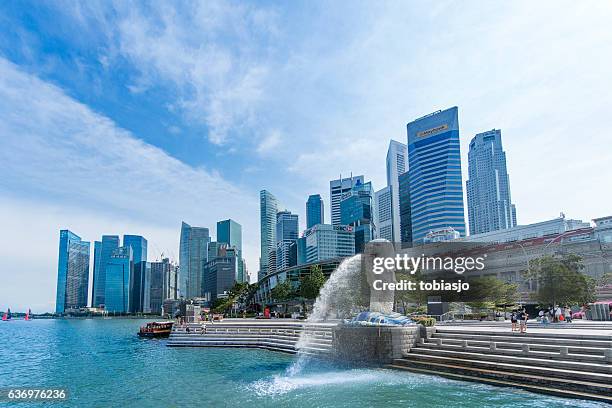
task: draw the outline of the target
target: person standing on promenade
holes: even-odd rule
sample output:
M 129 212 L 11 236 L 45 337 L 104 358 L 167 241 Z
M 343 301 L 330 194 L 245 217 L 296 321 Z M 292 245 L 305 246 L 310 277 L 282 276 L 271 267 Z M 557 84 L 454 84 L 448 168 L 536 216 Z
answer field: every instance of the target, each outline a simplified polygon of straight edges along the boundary
M 525 333 L 526 331 L 526 324 L 529 316 L 527 314 L 525 309 L 523 309 L 523 310 L 519 312 L 519 319 L 520 329 L 520 333 Z
M 572 315 L 571 308 L 568 306 L 566 306 L 565 309 L 565 320 L 567 323 L 571 323 L 572 321 Z
M 518 314 L 516 310 L 513 310 L 510 317 L 512 325 L 512 331 L 516 331 L 517 327 L 517 314 Z

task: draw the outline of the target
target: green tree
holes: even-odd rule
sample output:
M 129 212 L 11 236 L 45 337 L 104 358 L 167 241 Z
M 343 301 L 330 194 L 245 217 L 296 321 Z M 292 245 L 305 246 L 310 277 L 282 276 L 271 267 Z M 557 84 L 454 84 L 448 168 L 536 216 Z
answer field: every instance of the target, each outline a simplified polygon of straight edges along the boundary
M 534 300 L 543 305 L 555 304 L 564 305 L 578 305 L 594 302 L 596 299 L 596 284 L 595 280 L 582 273 L 584 266 L 582 262 L 582 258 L 574 254 L 564 254 L 560 256 L 551 256 L 547 255 L 531 260 L 526 277 L 537 283 L 537 290 L 532 296 Z
M 470 301 L 466 302 L 470 307 L 481 309 L 493 309 L 496 304 L 510 304 L 515 303 L 518 299 L 518 286 L 515 284 L 508 283 L 501 280 L 494 276 L 487 276 L 474 278 L 469 280 L 470 285 L 470 289 L 465 296 L 468 296 Z
M 310 268 L 310 273 L 307 275 L 301 277 L 300 282 L 300 288 L 299 290 L 300 296 L 306 299 L 315 299 L 318 295 L 326 280 L 321 268 L 319 265 L 315 265 Z
M 276 285 L 271 291 L 271 297 L 276 301 L 285 301 L 291 299 L 292 295 L 292 288 L 290 283 L 287 279 L 285 281 Z

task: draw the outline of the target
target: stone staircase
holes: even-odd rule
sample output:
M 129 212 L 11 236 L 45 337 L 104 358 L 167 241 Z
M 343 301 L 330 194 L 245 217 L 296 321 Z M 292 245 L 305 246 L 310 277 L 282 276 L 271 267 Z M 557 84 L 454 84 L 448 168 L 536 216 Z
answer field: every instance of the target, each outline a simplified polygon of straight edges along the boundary
M 173 330 L 168 341 L 167 345 L 171 347 L 234 347 L 257 348 L 290 353 L 297 353 L 296 346 L 301 334 L 305 332 L 308 336 L 308 341 L 301 350 L 307 354 L 317 355 L 330 353 L 333 339 L 332 330 L 333 324 L 306 324 L 302 322 L 288 322 L 252 321 L 250 322 L 225 322 L 198 324 L 190 324 L 185 327 L 178 327 Z
M 394 361 L 392 367 L 418 372 L 441 375 L 462 380 L 469 380 L 523 388 L 537 392 L 550 393 L 562 396 L 597 400 L 612 403 L 612 335 L 599 334 L 557 333 L 517 333 L 485 330 L 466 330 L 437 327 L 434 334 L 428 340 L 423 339 L 413 348 L 401 358 Z

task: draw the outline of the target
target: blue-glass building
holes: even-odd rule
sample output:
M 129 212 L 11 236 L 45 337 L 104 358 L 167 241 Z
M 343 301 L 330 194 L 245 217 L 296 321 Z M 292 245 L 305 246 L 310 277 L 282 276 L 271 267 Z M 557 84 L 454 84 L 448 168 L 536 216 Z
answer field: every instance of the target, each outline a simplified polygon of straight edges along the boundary
M 92 307 L 98 307 L 105 305 L 105 292 L 106 270 L 106 266 L 112 254 L 120 245 L 120 241 L 119 236 L 113 235 L 102 235 L 102 241 L 96 241 L 94 245 L 94 274 L 93 279 L 94 283 L 93 290 L 93 296 Z
M 78 309 L 87 306 L 90 251 L 90 242 L 82 241 L 80 237 L 68 230 L 61 230 L 59 243 L 58 272 L 56 296 L 56 313 L 63 313 L 70 309 Z
M 306 206 L 306 220 L 307 228 L 311 228 L 313 226 L 319 224 L 324 224 L 324 204 L 320 194 L 315 195 L 310 195 L 307 201 Z
M 341 225 L 346 225 L 351 226 L 355 237 L 355 244 L 354 248 L 356 253 L 363 252 L 365 243 L 374 239 L 376 231 L 376 227 L 374 221 L 374 193 L 371 182 L 364 183 L 358 180 L 352 189 L 344 194 L 340 203 L 340 217 Z
M 295 245 L 299 235 L 299 220 L 297 214 L 293 214 L 288 210 L 277 212 L 276 231 L 276 236 L 277 240 L 276 245 L 276 269 L 279 270 L 295 265 L 297 261 L 297 247 L 293 248 L 292 245 Z M 292 249 L 295 251 L 295 256 L 292 256 Z
M 217 222 L 217 241 L 220 243 L 224 243 L 237 249 L 237 266 L 238 282 L 246 282 L 244 261 L 242 257 L 242 228 L 240 224 L 233 220 L 230 219 Z
M 469 178 L 466 182 L 470 235 L 510 228 L 516 226 L 516 212 L 515 207 L 511 200 L 509 177 L 506 164 L 506 156 L 502 147 L 501 130 L 493 128 L 493 130 L 477 134 L 470 142 L 468 156 L 468 170 Z
M 144 311 L 143 309 L 145 302 L 145 293 L 149 289 L 146 288 L 147 280 L 146 271 L 147 273 L 147 249 L 148 245 L 147 241 L 144 237 L 137 235 L 123 235 L 123 246 L 132 248 L 133 258 L 133 275 L 130 282 L 131 286 L 130 303 L 130 312 L 135 313 L 139 313 Z
M 409 172 L 404 173 L 399 175 L 398 179 L 399 193 L 400 230 L 400 242 L 405 243 L 412 243 L 412 229 L 411 208 L 409 182 Z
M 187 298 L 199 297 L 201 293 L 203 265 L 208 261 L 208 247 L 211 240 L 208 228 L 200 227 L 193 227 L 183 221 L 181 229 L 179 256 L 179 261 L 180 267 L 179 271 L 180 279 L 180 295 Z
M 132 248 L 128 246 L 123 246 L 114 250 L 106 264 L 105 283 L 105 310 L 114 313 L 126 313 L 130 311 L 131 280 L 133 275 L 133 257 Z
M 443 111 L 438 111 L 418 119 L 407 124 L 409 167 L 409 185 L 411 208 L 412 234 L 413 241 L 420 242 L 429 232 L 451 227 L 462 236 L 466 235 L 461 167 L 458 115 L 457 106 Z

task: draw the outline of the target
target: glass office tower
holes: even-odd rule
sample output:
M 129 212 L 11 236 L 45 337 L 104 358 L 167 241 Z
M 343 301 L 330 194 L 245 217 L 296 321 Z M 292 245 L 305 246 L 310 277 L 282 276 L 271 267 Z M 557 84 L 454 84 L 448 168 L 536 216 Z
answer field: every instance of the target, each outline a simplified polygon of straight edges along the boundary
M 315 225 L 320 224 L 324 224 L 324 204 L 320 194 L 315 195 L 310 195 L 307 201 L 306 206 L 306 223 L 308 229 Z
M 450 227 L 457 231 L 462 236 L 466 236 L 463 196 L 463 187 L 461 171 L 460 145 L 457 106 L 443 111 L 438 111 L 418 119 L 407 124 L 409 165 L 409 185 L 411 208 L 412 234 L 414 241 L 419 242 L 430 232 Z
M 68 230 L 61 230 L 60 233 L 56 298 L 56 313 L 63 313 L 67 310 L 72 309 L 78 309 L 87 306 L 89 273 L 90 247 L 90 242 L 82 241 L 80 237 Z
M 112 313 L 126 313 L 130 311 L 130 288 L 133 271 L 133 256 L 131 247 L 127 246 L 123 246 L 114 250 L 109 259 L 106 265 L 105 278 L 105 291 L 104 295 L 105 299 L 105 310 Z
M 516 213 L 515 206 L 511 202 L 509 179 L 506 164 L 506 156 L 502 147 L 501 130 L 493 128 L 493 130 L 477 134 L 470 142 L 468 156 L 468 170 L 469 178 L 466 182 L 470 234 L 477 234 L 516 227 Z
M 94 282 L 92 307 L 99 307 L 105 305 L 105 292 L 106 270 L 106 266 L 109 261 L 112 254 L 120 245 L 120 241 L 119 236 L 113 235 L 103 235 L 101 242 L 96 242 L 94 246 L 95 250 L 94 269 L 94 275 L 93 280 Z
M 260 264 L 258 280 L 261 280 L 267 273 L 275 270 L 276 248 L 276 216 L 278 209 L 278 203 L 276 197 L 266 190 L 260 191 Z M 273 265 L 270 265 L 270 260 L 273 260 Z M 271 255 L 273 251 L 273 257 Z

